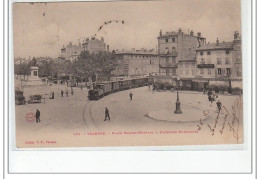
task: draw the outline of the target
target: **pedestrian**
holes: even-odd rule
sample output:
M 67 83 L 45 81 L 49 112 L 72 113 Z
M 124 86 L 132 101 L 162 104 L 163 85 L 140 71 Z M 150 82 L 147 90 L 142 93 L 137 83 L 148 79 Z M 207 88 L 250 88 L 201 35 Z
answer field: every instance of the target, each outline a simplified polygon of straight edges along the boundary
M 107 117 L 109 121 L 110 120 L 109 111 L 106 106 L 105 111 L 105 117 L 104 121 L 106 121 Z
M 213 101 L 217 100 L 216 99 L 216 95 L 217 94 L 213 93 Z
M 54 99 L 54 92 L 52 92 L 52 99 Z
M 218 108 L 218 112 L 220 112 L 222 105 L 222 103 L 218 100 L 217 104 L 216 102 Z
M 36 118 L 36 123 L 38 123 L 39 122 L 40 124 L 40 112 L 37 108 L 35 116 Z
M 130 91 L 129 97 L 130 95 L 130 100 L 132 100 L 133 95 Z
M 74 93 L 73 89 L 71 87 L 71 95 L 75 94 Z
M 64 93 L 62 89 L 61 91 L 61 96 L 62 98 Z
M 66 89 L 66 93 L 65 91 L 67 98 L 68 96 L 68 89 Z
M 81 92 L 83 88 L 83 85 L 81 85 Z
M 204 89 L 203 87 L 203 93 L 205 96 L 206 91 L 205 87 Z
M 212 95 L 210 97 L 210 102 L 213 103 L 214 99 Z
M 148 85 L 149 87 L 149 91 L 150 89 L 150 83 Z
M 209 89 L 208 94 L 208 99 L 211 103 L 211 97 L 212 93 Z

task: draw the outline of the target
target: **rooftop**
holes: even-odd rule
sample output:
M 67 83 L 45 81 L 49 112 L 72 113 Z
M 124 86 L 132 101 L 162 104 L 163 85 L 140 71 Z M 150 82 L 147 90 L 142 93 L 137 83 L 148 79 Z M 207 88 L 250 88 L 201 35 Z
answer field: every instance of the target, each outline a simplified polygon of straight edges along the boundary
M 224 42 L 220 43 L 216 44 L 218 43 L 209 43 L 197 48 L 196 51 L 205 50 L 220 50 L 229 49 L 233 49 L 233 43 L 231 42 Z
M 126 54 L 140 55 L 159 55 L 154 51 L 150 52 L 152 51 L 116 51 L 116 54 L 124 54 L 128 55 Z
M 170 32 L 165 32 L 167 33 L 163 34 L 160 32 L 160 34 L 158 38 L 165 38 L 172 37 L 176 37 L 181 34 L 185 36 L 191 36 L 203 39 L 204 39 L 206 38 L 202 37 L 200 32 L 197 33 L 197 37 L 193 31 L 192 31 L 187 34 L 185 33 L 181 30 L 179 30 L 179 32 L 174 31 Z

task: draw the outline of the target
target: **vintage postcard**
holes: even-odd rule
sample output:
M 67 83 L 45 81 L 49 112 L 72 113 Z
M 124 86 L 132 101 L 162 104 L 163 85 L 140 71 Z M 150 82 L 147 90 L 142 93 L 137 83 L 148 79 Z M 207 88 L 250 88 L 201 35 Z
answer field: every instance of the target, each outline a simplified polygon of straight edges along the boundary
M 170 146 L 226 144 L 243 144 L 244 140 L 243 99 L 243 77 L 242 63 L 246 63 L 247 58 L 242 60 L 241 5 L 239 0 L 193 0 L 187 1 L 173 0 L 171 1 L 131 1 L 91 2 L 16 2 L 12 4 L 12 22 L 14 91 L 15 118 L 13 118 L 15 142 L 17 148 L 93 147 L 150 146 Z

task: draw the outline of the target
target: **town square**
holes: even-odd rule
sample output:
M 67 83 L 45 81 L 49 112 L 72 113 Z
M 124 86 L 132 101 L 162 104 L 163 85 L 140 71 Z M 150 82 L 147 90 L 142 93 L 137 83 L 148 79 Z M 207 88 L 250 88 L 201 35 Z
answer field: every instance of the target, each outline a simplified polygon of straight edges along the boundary
M 227 21 L 231 25 L 223 27 L 220 14 L 228 12 L 216 9 L 216 17 L 212 11 L 207 10 L 204 15 L 194 14 L 208 20 L 203 23 L 199 20 L 186 16 L 175 22 L 166 15 L 182 13 L 177 10 L 173 13 L 169 7 L 177 2 L 154 2 L 145 3 L 150 7 L 143 11 L 141 1 L 136 8 L 132 2 L 111 3 L 118 9 L 128 7 L 134 7 L 125 12 L 113 12 L 113 6 L 108 7 L 105 2 L 49 3 L 13 3 L 14 31 L 14 40 L 13 77 L 15 114 L 13 123 L 15 127 L 16 148 L 81 147 L 134 146 L 158 146 L 240 144 L 244 142 L 243 97 L 242 48 L 242 36 L 239 17 L 240 11 L 229 12 Z M 165 8 L 165 12 L 151 20 L 152 13 L 157 12 L 156 5 Z M 195 10 L 196 6 L 190 7 L 186 2 L 182 2 L 185 8 Z M 214 18 L 217 22 L 212 25 L 208 19 Z M 217 3 L 208 2 L 208 5 L 221 6 Z M 202 24 L 213 26 L 214 30 L 209 27 L 205 28 Z M 61 13 L 65 9 L 72 15 Z M 23 21 L 30 16 L 31 22 Z M 93 19 L 87 18 L 92 13 Z M 231 1 L 226 5 L 233 6 Z M 27 9 L 27 13 L 20 13 Z

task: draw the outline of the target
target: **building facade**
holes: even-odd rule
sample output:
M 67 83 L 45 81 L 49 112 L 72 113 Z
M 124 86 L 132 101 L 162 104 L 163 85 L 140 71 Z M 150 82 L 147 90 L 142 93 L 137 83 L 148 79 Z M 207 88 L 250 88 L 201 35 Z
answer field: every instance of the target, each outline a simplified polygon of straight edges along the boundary
M 116 52 L 116 53 L 118 57 L 118 65 L 114 71 L 111 73 L 115 76 L 127 76 L 125 77 L 133 76 L 131 77 L 137 76 L 150 75 L 154 75 L 159 73 L 159 61 L 157 53 L 151 50 L 150 51 L 142 50 L 137 51 L 133 50 L 131 51 L 126 51 Z
M 195 58 L 194 60 L 180 60 L 178 63 L 178 76 L 181 78 L 194 78 L 196 76 L 197 72 L 197 66 Z
M 241 47 L 241 40 L 238 32 L 235 32 L 234 36 L 234 40 L 231 42 L 222 42 L 220 43 L 218 39 L 217 39 L 216 43 L 209 43 L 196 49 L 196 58 L 198 70 L 197 76 L 202 78 L 217 79 L 231 79 L 235 80 L 238 79 L 242 79 Z
M 77 47 L 77 45 L 73 45 L 71 41 L 66 47 L 64 45 L 63 48 L 61 50 L 61 54 L 60 58 L 63 59 L 72 61 L 77 60 L 77 59 L 82 51 L 83 51 L 83 49 L 80 43 Z
M 200 46 L 206 43 L 206 39 L 202 37 L 201 38 L 201 33 L 197 33 L 197 36 L 195 36 L 193 31 L 192 31 L 188 34 L 183 33 L 181 29 L 180 28 L 178 32 L 167 32 L 163 35 L 161 30 L 158 38 L 158 44 L 159 66 L 159 72 L 160 76 L 177 76 L 182 71 L 178 72 L 177 67 L 178 69 L 178 63 L 181 62 L 181 66 L 183 64 L 189 64 L 186 66 L 190 66 L 194 65 L 194 62 L 196 58 L 196 53 L 195 49 Z M 185 66 L 181 69 L 184 70 Z
M 104 51 L 106 51 L 106 44 L 104 43 L 104 39 L 105 38 L 101 37 L 101 40 L 99 40 L 95 38 L 91 38 L 91 39 L 90 41 L 88 37 L 86 40 L 85 39 L 82 45 L 84 51 L 89 51 L 91 53 L 96 53 Z
M 97 53 L 102 51 L 106 51 L 106 45 L 104 42 L 104 38 L 102 36 L 101 40 L 100 40 L 93 38 L 90 41 L 88 37 L 85 41 L 84 39 L 82 46 L 79 42 L 79 45 L 73 45 L 71 41 L 66 47 L 64 45 L 63 48 L 61 50 L 61 54 L 60 59 L 63 59 L 72 61 L 77 60 L 80 55 L 81 52 L 84 51 L 88 51 L 91 53 Z M 108 49 L 109 47 L 109 46 L 107 47 Z

